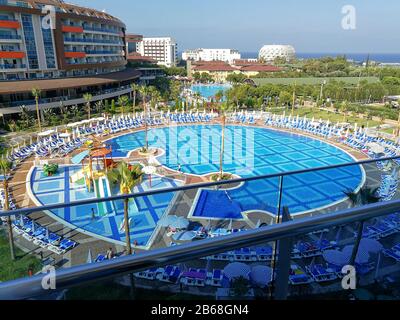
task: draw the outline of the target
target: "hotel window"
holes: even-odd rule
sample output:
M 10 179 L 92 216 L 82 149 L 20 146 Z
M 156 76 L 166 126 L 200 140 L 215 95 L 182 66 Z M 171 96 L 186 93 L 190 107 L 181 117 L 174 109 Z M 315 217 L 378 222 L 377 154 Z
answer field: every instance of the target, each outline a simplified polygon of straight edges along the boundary
M 26 48 L 28 59 L 28 64 L 30 69 L 37 69 L 39 68 L 38 57 L 36 47 L 35 36 L 33 26 L 32 17 L 33 16 L 25 14 L 21 14 L 22 20 L 22 22 L 24 33 Z
M 55 57 L 54 50 L 52 33 L 51 29 L 46 29 L 42 28 L 43 39 L 47 68 L 49 69 L 56 68 Z M 42 22 L 44 18 L 45 17 L 42 17 Z

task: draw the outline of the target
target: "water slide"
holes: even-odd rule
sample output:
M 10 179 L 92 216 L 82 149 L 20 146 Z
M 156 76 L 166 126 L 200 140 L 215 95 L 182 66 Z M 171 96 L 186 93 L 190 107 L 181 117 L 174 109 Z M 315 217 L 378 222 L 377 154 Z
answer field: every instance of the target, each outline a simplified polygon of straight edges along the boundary
M 104 176 L 100 176 L 98 179 L 94 179 L 95 193 L 97 198 L 106 198 L 111 196 L 111 191 L 108 179 Z M 105 202 L 97 203 L 98 207 L 98 211 L 100 216 L 103 216 L 115 214 L 116 212 L 115 206 L 113 202 L 109 201 Z

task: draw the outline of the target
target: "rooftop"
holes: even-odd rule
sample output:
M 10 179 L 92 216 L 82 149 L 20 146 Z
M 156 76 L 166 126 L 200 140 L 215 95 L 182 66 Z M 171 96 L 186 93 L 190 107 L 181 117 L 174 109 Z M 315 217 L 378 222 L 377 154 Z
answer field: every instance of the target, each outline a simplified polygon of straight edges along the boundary
M 30 92 L 33 88 L 37 88 L 41 90 L 55 90 L 61 88 L 75 88 L 85 86 L 93 86 L 116 82 L 118 82 L 135 79 L 140 77 L 140 72 L 133 69 L 125 69 L 127 70 L 94 76 L 83 77 L 63 78 L 59 79 L 25 80 L 1 82 L 0 90 L 0 94 L 10 94 L 15 93 Z

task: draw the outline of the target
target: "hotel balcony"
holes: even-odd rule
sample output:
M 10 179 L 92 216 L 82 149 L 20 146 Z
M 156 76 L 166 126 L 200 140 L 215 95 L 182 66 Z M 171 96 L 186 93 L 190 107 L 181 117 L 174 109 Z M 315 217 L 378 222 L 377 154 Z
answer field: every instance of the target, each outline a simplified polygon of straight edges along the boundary
M 124 46 L 123 42 L 121 41 L 105 39 L 83 39 L 66 37 L 64 39 L 65 44 L 66 43 L 86 43 L 102 45 L 105 44 L 121 46 Z
M 0 43 L 21 43 L 22 41 L 22 39 L 20 35 L 1 34 L 0 34 Z
M 0 70 L 3 71 L 13 71 L 11 72 L 22 71 L 24 70 L 28 67 L 24 64 L 0 64 Z
M 0 28 L 13 29 L 20 29 L 21 27 L 21 23 L 15 20 L 6 20 L 0 19 Z
M 0 58 L 7 59 L 23 59 L 25 56 L 25 52 L 19 51 L 0 51 Z

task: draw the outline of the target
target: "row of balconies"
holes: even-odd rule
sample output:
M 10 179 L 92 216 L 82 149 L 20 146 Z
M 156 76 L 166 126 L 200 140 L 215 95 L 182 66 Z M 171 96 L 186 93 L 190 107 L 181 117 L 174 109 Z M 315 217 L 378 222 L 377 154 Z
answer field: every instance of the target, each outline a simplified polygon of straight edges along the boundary
M 119 40 L 102 39 L 98 39 L 94 38 L 94 39 L 89 38 L 83 39 L 85 38 L 80 38 L 64 37 L 64 42 L 70 42 L 89 43 L 99 43 L 114 44 L 123 46 L 124 45 L 123 41 Z
M 123 35 L 122 31 L 101 27 L 95 27 L 84 25 L 75 24 L 73 25 L 65 25 L 61 28 L 63 32 L 76 33 L 83 33 L 86 31 L 94 32 L 111 33 L 109 34 Z

